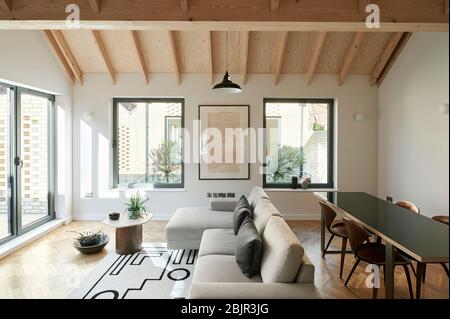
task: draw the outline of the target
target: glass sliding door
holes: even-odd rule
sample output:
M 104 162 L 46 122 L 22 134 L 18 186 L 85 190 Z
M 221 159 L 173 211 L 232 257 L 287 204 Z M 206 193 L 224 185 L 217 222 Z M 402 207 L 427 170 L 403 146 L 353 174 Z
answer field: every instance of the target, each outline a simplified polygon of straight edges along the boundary
M 11 85 L 0 83 L 0 245 L 28 231 L 49 221 L 55 217 L 53 206 L 53 184 L 54 175 L 53 154 L 54 96 L 47 94 Z
M 51 203 L 52 195 L 51 157 L 52 151 L 50 142 L 52 123 L 51 115 L 52 97 L 48 95 L 26 90 L 18 89 L 17 128 L 17 155 L 14 160 L 16 168 L 18 184 L 17 187 L 18 196 L 17 200 L 19 233 L 28 228 L 39 225 L 53 218 Z
M 14 91 L 11 87 L 5 86 L 0 84 L 0 243 L 13 235 L 12 215 L 11 204 L 11 120 L 12 108 L 14 97 Z

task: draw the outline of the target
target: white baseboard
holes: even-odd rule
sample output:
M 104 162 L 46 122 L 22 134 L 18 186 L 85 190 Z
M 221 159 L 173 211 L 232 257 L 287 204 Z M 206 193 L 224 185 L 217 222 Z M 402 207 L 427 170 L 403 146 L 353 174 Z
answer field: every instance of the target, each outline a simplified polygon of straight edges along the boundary
M 73 221 L 101 221 L 105 219 L 106 217 L 107 216 L 92 214 L 84 214 L 82 215 L 74 215 L 72 218 Z M 149 221 L 153 220 L 162 221 L 169 220 L 171 216 L 172 215 L 153 215 L 152 219 Z
M 26 233 L 22 235 L 7 242 L 0 246 L 0 259 L 10 254 L 28 244 L 36 240 L 52 231 L 61 226 L 65 223 L 65 220 L 57 219 L 58 220 L 53 220 Z

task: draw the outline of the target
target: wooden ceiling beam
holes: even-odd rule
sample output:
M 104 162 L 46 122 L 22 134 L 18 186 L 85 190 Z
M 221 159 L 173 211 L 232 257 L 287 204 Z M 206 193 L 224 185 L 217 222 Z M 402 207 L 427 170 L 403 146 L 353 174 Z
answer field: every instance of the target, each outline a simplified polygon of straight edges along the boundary
M 241 58 L 242 80 L 242 84 L 245 85 L 246 83 L 247 77 L 248 57 L 249 40 L 250 32 L 248 31 L 244 31 L 240 33 L 242 34 L 243 40 L 241 48 L 241 52 L 240 56 Z
M 175 40 L 175 31 L 168 31 L 169 46 L 170 54 L 172 59 L 172 63 L 173 65 L 177 83 L 179 86 L 181 83 L 180 72 L 179 61 L 178 61 L 176 45 Z
M 63 69 L 63 70 L 72 86 L 75 82 L 75 77 L 72 71 L 63 54 L 51 32 L 52 31 L 46 30 L 41 30 L 42 34 L 47 44 L 53 53 L 55 57 Z
M 189 10 L 189 1 L 187 0 L 180 0 L 180 5 L 181 11 L 186 12 L 190 11 Z
M 378 78 L 377 83 L 379 87 L 383 81 L 395 63 L 398 57 L 399 56 L 406 45 L 408 41 L 411 37 L 413 33 L 407 32 L 409 33 L 404 33 L 402 37 L 386 65 Z
M 325 42 L 326 38 L 327 32 L 319 32 L 316 37 L 317 38 L 313 49 L 309 65 L 306 79 L 307 85 L 310 85 L 312 81 L 316 69 L 319 61 L 323 46 Z
M 99 6 L 100 12 L 93 12 L 90 5 L 80 6 L 81 27 L 87 29 L 155 29 L 176 30 L 197 29 L 221 31 L 226 30 L 253 31 L 369 31 L 377 32 L 448 31 L 448 17 L 444 12 L 445 0 L 414 0 L 414 5 L 411 5 L 411 0 L 396 0 L 394 5 L 390 5 L 391 0 L 379 0 L 375 2 L 382 7 L 381 28 L 367 30 L 356 0 L 346 0 L 284 1 L 275 15 L 271 9 L 276 9 L 278 1 L 230 0 L 209 0 L 207 5 L 189 6 L 189 20 L 186 15 L 180 8 L 180 0 L 134 0 L 131 6 L 129 1 L 117 0 L 101 1 Z M 67 29 L 71 26 L 65 24 L 66 14 L 65 9 L 68 1 L 42 0 L 33 0 L 33 6 L 29 5 L 30 0 L 13 0 L 14 8 L 10 11 L 0 10 L 0 29 Z M 5 3 L 11 0 L 0 0 Z
M 212 85 L 213 85 L 214 77 L 213 64 L 213 60 L 212 41 L 212 33 L 211 31 L 207 31 L 207 35 L 206 40 L 208 55 L 208 64 L 209 84 Z
M 52 30 L 51 32 L 62 53 L 64 56 L 73 73 L 75 77 L 81 86 L 83 83 L 83 76 L 80 68 L 78 64 L 69 47 L 66 42 L 62 33 L 60 30 Z
M 365 32 L 359 32 L 354 34 L 351 44 L 347 50 L 346 54 L 341 65 L 340 70 L 338 76 L 338 82 L 339 86 L 342 85 L 351 68 L 352 65 L 358 53 L 365 36 Z
M 275 63 L 274 82 L 275 85 L 277 85 L 279 81 L 279 77 L 282 69 L 286 46 L 287 44 L 288 32 L 286 32 L 288 31 L 282 32 L 281 37 L 278 48 L 277 55 Z
M 400 33 L 394 33 L 391 37 L 382 54 L 381 55 L 379 60 L 373 69 L 371 73 L 371 77 L 370 82 L 371 86 L 376 84 L 381 73 L 387 64 L 392 55 L 401 39 L 402 39 L 404 33 L 398 32 Z
M 100 13 L 100 0 L 89 0 L 89 2 L 92 12 L 98 13 L 99 11 Z
M 145 58 L 142 43 L 139 36 L 138 31 L 132 29 L 131 33 L 131 37 L 132 37 L 135 49 L 138 56 L 140 66 L 142 73 L 144 77 L 145 84 L 148 84 L 148 73 L 149 73 L 147 64 Z
M 12 0 L 0 0 L 0 9 L 6 11 L 11 11 L 12 9 Z
M 107 70 L 108 73 L 111 79 L 113 84 L 115 84 L 115 72 L 111 62 L 108 54 L 101 37 L 100 31 L 96 30 L 91 30 L 92 34 L 94 38 L 97 48 L 106 66 Z

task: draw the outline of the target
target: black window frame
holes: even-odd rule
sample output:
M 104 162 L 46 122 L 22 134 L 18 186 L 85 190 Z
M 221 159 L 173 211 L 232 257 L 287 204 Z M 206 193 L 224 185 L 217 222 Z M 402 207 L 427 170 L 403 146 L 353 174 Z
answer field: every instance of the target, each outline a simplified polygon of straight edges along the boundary
M 169 103 L 181 103 L 181 125 L 182 131 L 181 135 L 182 139 L 181 156 L 181 179 L 180 183 L 163 184 L 163 187 L 157 187 L 160 188 L 172 188 L 176 189 L 180 188 L 184 188 L 185 175 L 184 160 L 184 137 L 183 130 L 185 127 L 185 98 L 146 98 L 140 97 L 138 98 L 113 98 L 113 123 L 112 128 L 113 130 L 112 134 L 113 138 L 112 144 L 113 152 L 113 188 L 120 188 L 119 183 L 118 150 L 118 126 L 117 128 L 118 120 L 117 108 L 119 103 L 147 103 L 147 104 L 160 102 Z M 146 144 L 146 160 L 148 157 L 148 148 Z M 148 123 L 146 123 L 146 130 L 148 135 Z M 148 107 L 145 112 L 148 116 Z M 166 132 L 164 132 L 164 136 L 166 136 Z M 153 184 L 154 189 L 156 188 Z
M 263 110 L 264 146 L 264 160 L 263 167 L 266 168 L 266 146 L 267 148 L 266 139 L 266 107 L 268 103 L 295 103 L 304 104 L 308 103 L 321 104 L 328 104 L 328 111 L 327 128 L 328 132 L 327 139 L 327 144 L 328 148 L 327 153 L 328 162 L 327 169 L 327 183 L 313 183 L 309 184 L 308 188 L 315 189 L 334 189 L 334 110 L 335 100 L 332 98 L 263 98 Z M 263 177 L 263 188 L 282 189 L 291 189 L 292 187 L 291 183 L 267 183 L 265 170 L 264 169 Z M 296 186 L 300 189 L 300 183 Z

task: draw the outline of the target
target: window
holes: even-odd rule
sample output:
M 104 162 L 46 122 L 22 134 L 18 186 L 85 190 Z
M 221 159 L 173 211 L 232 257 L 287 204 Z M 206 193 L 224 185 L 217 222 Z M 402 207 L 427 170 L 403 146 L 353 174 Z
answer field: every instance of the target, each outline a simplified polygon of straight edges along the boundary
M 5 242 L 49 221 L 54 218 L 53 201 L 53 132 L 54 96 L 40 92 L 19 87 L 0 83 L 0 243 Z
M 265 152 L 265 173 L 263 177 L 263 186 L 269 188 L 291 188 L 292 177 L 297 175 L 299 183 L 302 176 L 311 177 L 310 188 L 333 188 L 333 99 L 264 99 Z
M 184 127 L 184 99 L 117 98 L 113 100 L 114 114 L 114 186 L 126 188 L 141 187 L 168 188 L 180 188 L 184 186 L 184 168 L 182 157 L 183 136 L 182 131 Z

